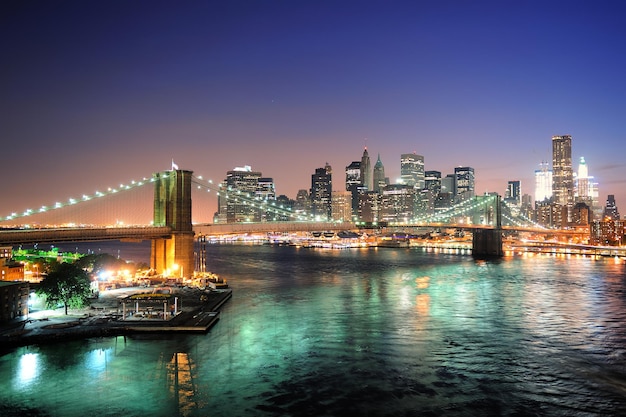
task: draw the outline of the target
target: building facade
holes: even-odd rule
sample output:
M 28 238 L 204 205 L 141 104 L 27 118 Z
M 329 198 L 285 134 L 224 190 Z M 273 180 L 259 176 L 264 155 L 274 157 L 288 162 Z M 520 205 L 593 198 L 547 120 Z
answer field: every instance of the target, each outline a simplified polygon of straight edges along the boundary
M 373 180 L 372 173 L 373 175 L 370 158 L 366 147 L 365 147 L 361 160 L 360 166 L 360 170 L 361 184 L 366 191 L 373 191 Z
M 382 189 L 388 184 L 388 180 L 385 176 L 385 172 L 383 163 L 382 163 L 380 158 L 380 154 L 378 154 L 378 157 L 373 169 L 373 191 L 379 193 L 380 193 Z
M 457 203 L 468 200 L 474 197 L 475 193 L 475 175 L 473 167 L 456 167 L 454 171 L 455 185 L 455 190 L 456 192 L 454 202 Z
M 547 162 L 541 162 L 539 170 L 535 170 L 535 201 L 540 202 L 551 199 L 553 194 L 552 190 L 553 176 L 552 170 L 548 166 Z
M 324 168 L 317 168 L 312 176 L 310 193 L 311 205 L 311 213 L 314 220 L 329 221 L 332 217 L 332 168 L 327 162 Z
M 408 185 L 420 190 L 424 189 L 425 184 L 424 157 L 415 153 L 401 154 L 401 180 L 402 184 Z
M 572 139 L 571 135 L 552 136 L 552 161 L 553 181 L 552 190 L 554 202 L 567 208 L 568 214 L 568 222 L 571 218 L 571 212 L 574 201 L 574 183 L 572 161 Z

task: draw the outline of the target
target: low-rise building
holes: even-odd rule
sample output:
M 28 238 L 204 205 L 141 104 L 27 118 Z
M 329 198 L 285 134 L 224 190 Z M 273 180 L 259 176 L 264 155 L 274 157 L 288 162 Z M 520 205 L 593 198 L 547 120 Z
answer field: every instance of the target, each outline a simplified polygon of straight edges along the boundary
M 20 317 L 24 317 L 28 316 L 29 282 L 14 282 L 2 281 L 0 284 L 0 322 L 6 322 Z

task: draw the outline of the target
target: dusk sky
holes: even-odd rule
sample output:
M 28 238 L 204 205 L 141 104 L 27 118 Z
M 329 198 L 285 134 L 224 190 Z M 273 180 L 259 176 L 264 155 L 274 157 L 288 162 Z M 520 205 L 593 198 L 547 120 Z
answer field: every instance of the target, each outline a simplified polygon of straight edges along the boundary
M 379 153 L 391 182 L 400 176 L 400 154 L 415 152 L 425 156 L 425 169 L 451 173 L 457 165 L 475 168 L 477 195 L 491 190 L 504 194 L 508 180 L 522 180 L 522 193 L 534 194 L 534 172 L 542 161 L 551 161 L 551 136 L 571 134 L 575 171 L 582 155 L 599 186 L 601 203 L 614 193 L 622 215 L 626 213 L 626 3 L 619 1 L 395 1 L 6 1 L 0 5 L 0 126 L 1 150 L 0 217 L 84 194 L 170 169 L 172 158 L 178 166 L 219 183 L 233 167 L 248 165 L 275 181 L 277 193 L 294 199 L 298 189 L 310 189 L 312 173 L 327 162 L 333 167 L 333 189 L 345 190 L 345 167 L 360 158 L 365 145 L 374 164 Z

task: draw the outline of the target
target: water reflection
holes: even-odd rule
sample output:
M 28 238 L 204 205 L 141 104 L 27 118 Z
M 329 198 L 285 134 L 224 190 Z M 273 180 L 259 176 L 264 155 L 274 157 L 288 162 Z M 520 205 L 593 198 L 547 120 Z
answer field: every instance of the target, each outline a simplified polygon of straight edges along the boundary
M 112 415 L 138 416 L 273 415 L 547 415 L 618 415 L 626 413 L 626 285 L 623 264 L 587 258 L 534 256 L 508 259 L 498 262 L 475 262 L 469 257 L 409 250 L 319 251 L 305 249 L 231 246 L 209 248 L 210 269 L 227 278 L 236 290 L 233 298 L 226 306 L 217 325 L 206 336 L 186 336 L 115 338 L 21 349 L 0 358 L 0 403 L 16 408 L 33 406 L 53 416 Z

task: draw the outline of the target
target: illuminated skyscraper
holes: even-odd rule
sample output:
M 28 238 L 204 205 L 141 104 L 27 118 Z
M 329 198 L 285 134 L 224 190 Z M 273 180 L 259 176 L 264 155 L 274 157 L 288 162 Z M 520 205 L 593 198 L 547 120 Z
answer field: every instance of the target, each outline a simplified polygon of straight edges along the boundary
M 220 184 L 220 193 L 218 199 L 219 218 L 223 221 L 225 219 L 227 223 L 248 222 L 254 221 L 256 222 L 261 221 L 261 213 L 248 203 L 253 200 L 258 189 L 259 181 L 262 175 L 261 172 L 255 172 L 251 170 L 251 167 L 247 165 L 243 167 L 237 167 L 227 173 L 226 179 Z
M 351 194 L 351 205 L 353 213 L 353 216 L 356 216 L 358 212 L 358 207 L 359 193 L 365 191 L 363 184 L 361 165 L 361 161 L 354 161 L 346 167 L 346 191 L 349 191 Z
M 590 196 L 590 186 L 588 172 L 588 168 L 585 161 L 584 157 L 581 157 L 579 163 L 576 179 L 576 189 L 575 196 L 584 199 Z
M 535 171 L 535 202 L 543 202 L 552 198 L 552 170 L 548 169 L 548 165 L 545 161 L 540 164 L 540 169 Z
M 365 190 L 369 191 L 373 190 L 372 171 L 370 159 L 367 149 L 367 147 L 365 147 L 361 160 L 360 167 L 360 175 L 362 183 Z
M 473 198 L 475 194 L 475 175 L 473 167 L 456 167 L 454 171 L 456 195 L 455 196 L 455 202 L 459 202 L 467 200 Z
M 605 208 L 604 211 L 604 216 L 602 216 L 606 219 L 607 218 L 611 220 L 620 220 L 620 216 L 616 203 L 614 195 L 608 195 Z
M 568 218 L 573 206 L 574 198 L 574 187 L 572 161 L 572 140 L 571 135 L 552 136 L 552 157 L 553 183 L 552 190 L 555 203 L 567 207 L 568 211 Z
M 424 161 L 424 157 L 415 153 L 410 154 L 401 154 L 401 176 L 402 184 L 408 185 L 420 190 L 424 189 L 425 184 Z
M 426 205 L 426 213 L 431 214 L 434 212 L 435 201 L 436 201 L 442 188 L 441 173 L 440 171 L 425 171 L 425 186 L 427 202 Z
M 317 168 L 315 172 L 312 176 L 312 183 L 310 193 L 312 213 L 315 219 L 319 219 L 325 221 L 329 221 L 332 217 L 332 170 L 330 165 L 327 162 L 324 168 Z

